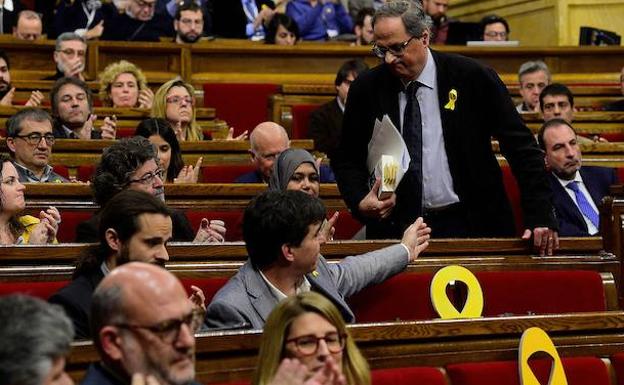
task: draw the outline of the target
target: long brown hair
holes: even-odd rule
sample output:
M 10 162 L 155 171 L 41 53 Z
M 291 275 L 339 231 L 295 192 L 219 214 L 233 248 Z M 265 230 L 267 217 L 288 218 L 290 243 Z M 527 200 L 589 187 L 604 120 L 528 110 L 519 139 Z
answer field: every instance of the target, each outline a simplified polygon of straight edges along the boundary
M 14 239 L 17 240 L 19 236 L 21 236 L 25 230 L 25 228 L 19 220 L 18 214 L 15 214 L 9 218 L 8 225 L 9 230 Z M 1 179 L 1 174 L 4 167 L 5 163 L 12 162 L 11 158 L 6 154 L 0 154 L 0 177 Z M 3 195 L 0 187 L 0 210 L 4 209 Z

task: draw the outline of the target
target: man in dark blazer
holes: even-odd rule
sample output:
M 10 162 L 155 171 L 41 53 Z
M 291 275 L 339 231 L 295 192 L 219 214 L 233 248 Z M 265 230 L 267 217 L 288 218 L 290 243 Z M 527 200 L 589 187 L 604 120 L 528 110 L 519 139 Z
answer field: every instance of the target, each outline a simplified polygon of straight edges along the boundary
M 581 166 L 582 156 L 575 131 L 568 121 L 556 118 L 548 121 L 541 128 L 538 134 L 538 141 L 545 154 L 545 163 L 549 172 L 549 180 L 554 196 L 553 201 L 559 224 L 559 234 L 563 236 L 584 236 L 597 235 L 599 231 L 599 207 L 603 197 L 609 194 L 609 186 L 619 183 L 615 169 L 602 167 Z M 571 186 L 572 183 L 578 187 Z
M 347 103 L 338 155 L 332 162 L 340 190 L 351 211 L 367 225 L 367 238 L 397 237 L 417 217 L 423 215 L 434 237 L 512 236 L 514 232 L 512 212 L 503 186 L 500 168 L 491 148 L 491 136 L 496 138 L 521 187 L 526 229 L 523 236 L 526 240 L 533 235 L 535 245 L 540 247 L 540 253 L 551 252 L 558 245 L 557 226 L 550 200 L 552 195 L 546 178 L 541 152 L 531 134 L 515 110 L 505 86 L 494 71 L 468 58 L 429 50 L 429 23 L 420 6 L 412 2 L 397 1 L 384 4 L 375 14 L 374 29 L 377 56 L 384 59 L 384 63 L 361 75 L 351 86 Z M 418 81 L 412 98 L 410 121 L 422 120 L 421 148 L 422 160 L 422 179 L 416 179 L 418 146 L 407 147 L 414 151 L 412 166 L 395 193 L 381 201 L 376 194 L 379 184 L 371 180 L 367 165 L 367 148 L 373 132 L 374 121 L 387 114 L 397 128 L 401 130 L 407 105 L 406 85 L 411 81 Z M 415 123 L 405 131 L 417 132 Z
M 273 15 L 275 6 L 273 2 L 269 0 L 213 0 L 213 31 L 216 36 L 225 38 L 248 39 L 258 40 L 264 37 L 264 25 L 266 25 Z
M 346 61 L 340 68 L 337 73 L 335 80 L 335 85 L 337 93 L 336 98 L 329 102 L 324 104 L 310 114 L 309 133 L 309 137 L 314 140 L 315 149 L 328 155 L 328 158 L 332 158 L 337 148 L 342 130 L 342 122 L 344 110 L 350 85 L 361 73 L 369 68 L 362 60 L 355 59 Z

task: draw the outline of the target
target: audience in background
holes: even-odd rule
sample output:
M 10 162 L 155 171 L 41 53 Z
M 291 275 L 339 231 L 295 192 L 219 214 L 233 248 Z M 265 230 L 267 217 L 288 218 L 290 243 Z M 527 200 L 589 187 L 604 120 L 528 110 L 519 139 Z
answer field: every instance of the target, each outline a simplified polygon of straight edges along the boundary
M 357 16 L 361 9 L 366 8 L 372 8 L 375 10 L 379 8 L 383 4 L 387 1 L 385 0 L 347 0 L 348 8 L 350 16 L 355 20 Z
M 324 153 L 331 159 L 333 158 L 337 149 L 341 135 L 342 129 L 342 121 L 348 93 L 351 83 L 362 73 L 368 69 L 368 66 L 360 59 L 345 61 L 338 71 L 334 82 L 337 94 L 336 98 L 329 102 L 324 104 L 310 114 L 309 133 L 309 137 L 314 140 L 315 149 Z
M 65 371 L 65 365 L 74 333 L 71 322 L 61 308 L 47 303 L 40 299 L 25 295 L 14 294 L 0 297 L 0 328 L 0 383 L 14 385 L 73 385 L 73 381 Z
M 422 0 L 422 5 L 424 12 L 432 19 L 433 23 L 431 30 L 431 44 L 445 44 L 447 40 L 449 25 L 452 20 L 445 15 L 448 10 L 450 0 Z
M 0 186 L 0 244 L 4 245 L 23 244 L 41 244 L 56 243 L 56 236 L 61 218 L 58 210 L 51 206 L 44 211 L 39 211 L 39 218 L 29 215 L 19 216 L 25 209 L 24 186 L 19 180 L 19 175 L 10 158 L 4 154 L 0 154 L 0 171 L 1 175 Z
M 102 1 L 84 0 L 62 0 L 57 2 L 54 17 L 54 23 L 53 28 L 50 28 L 51 32 L 50 37 L 53 38 L 65 32 L 73 32 L 89 40 L 100 38 L 104 30 L 103 14 L 101 9 Z M 114 28 L 114 26 L 109 27 Z
M 509 37 L 510 30 L 507 21 L 503 18 L 496 15 L 490 15 L 483 17 L 480 23 L 483 31 L 483 35 L 482 37 L 483 41 L 507 41 Z
M 3 0 L 0 5 L 0 34 L 8 34 L 12 33 L 13 29 L 17 23 L 17 18 L 20 12 L 26 8 L 24 6 L 20 0 Z
M 269 385 L 273 379 L 279 378 L 280 372 L 291 371 L 290 377 L 300 376 L 305 379 L 314 380 L 315 377 L 326 377 L 335 379 L 328 384 L 361 385 L 370 385 L 371 381 L 368 363 L 358 349 L 346 326 L 342 316 L 334 304 L 322 295 L 314 292 L 305 292 L 289 297 L 277 305 L 268 317 L 263 333 L 258 354 L 259 360 L 252 379 L 252 385 Z
M 194 43 L 200 40 L 203 34 L 204 28 L 204 13 L 202 7 L 194 2 L 188 0 L 179 6 L 178 5 L 173 24 L 176 34 L 175 43 Z
M 297 25 L 292 18 L 285 14 L 281 13 L 275 13 L 268 24 L 266 33 L 265 42 L 267 44 L 271 44 L 292 46 L 296 44 L 300 37 L 299 30 Z
M 122 60 L 121 61 L 109 64 L 99 75 L 99 81 L 100 85 L 99 96 L 103 106 L 121 108 L 142 108 L 151 109 L 153 102 L 154 94 L 147 84 L 146 78 L 141 69 L 132 63 Z
M 92 93 L 87 84 L 83 81 L 74 77 L 61 77 L 54 85 L 51 91 L 50 95 L 52 114 L 55 120 L 53 133 L 56 138 L 67 139 L 115 139 L 116 135 L 116 128 L 117 120 L 115 116 L 104 118 L 99 130 L 95 130 L 94 124 L 98 116 L 93 114 L 93 101 Z
M 523 63 L 520 67 L 518 73 L 519 86 L 520 86 L 519 92 L 522 98 L 522 102 L 516 106 L 516 110 L 520 113 L 527 112 L 538 112 L 540 107 L 539 102 L 539 96 L 542 91 L 551 81 L 550 71 L 544 62 L 537 60 L 539 61 L 531 61 Z
M 20 12 L 18 17 L 17 24 L 13 29 L 13 35 L 16 39 L 23 40 L 29 40 L 33 41 L 42 38 L 43 28 L 41 17 L 37 13 L 30 10 L 25 10 Z
M 605 110 L 610 111 L 624 111 L 624 99 L 617 101 L 610 104 L 605 107 Z M 623 96 L 624 94 L 624 67 L 622 67 L 619 80 L 620 80 L 621 86 L 621 90 Z
M 543 88 L 543 89 L 539 95 L 539 104 L 542 115 L 545 122 L 557 118 L 562 119 L 571 124 L 574 118 L 574 98 L 572 93 L 569 88 L 562 84 L 558 83 L 553 83 Z
M 156 13 L 163 14 L 172 19 L 175 19 L 178 8 L 191 2 L 201 7 L 203 15 L 203 35 L 208 36 L 212 35 L 213 24 L 212 19 L 213 12 L 212 7 L 212 2 L 215 0 L 157 0 L 156 7 Z
M 86 61 L 87 47 L 86 40 L 81 36 L 73 32 L 65 32 L 57 37 L 53 57 L 57 69 L 55 74 L 44 79 L 46 80 L 57 80 L 63 77 L 75 77 L 81 80 L 85 80 L 83 73 L 86 66 Z
M 262 122 L 253 129 L 249 139 L 250 141 L 250 149 L 249 151 L 252 164 L 256 170 L 238 177 L 235 183 L 268 183 L 271 174 L 273 169 L 273 164 L 277 156 L 283 151 L 290 147 L 290 141 L 284 128 L 276 123 L 272 122 Z
M 7 121 L 7 136 L 6 143 L 19 176 L 19 182 L 25 183 L 52 182 L 50 183 L 67 182 L 65 178 L 55 173 L 49 164 L 55 139 L 52 129 L 52 117 L 45 111 L 38 108 L 27 108 L 19 111 Z
M 104 30 L 101 37 L 103 40 L 126 41 L 159 41 L 161 36 L 173 36 L 173 26 L 169 17 L 165 15 L 155 13 L 156 0 L 128 0 L 124 12 L 120 12 L 113 3 L 107 3 L 102 5 L 102 11 L 104 23 Z
M 342 34 L 353 33 L 353 22 L 342 4 L 339 0 L 290 0 L 286 6 L 286 14 L 296 21 L 299 28 L 300 33 L 303 40 L 325 40 L 335 38 Z
M 265 27 L 273 16 L 275 6 L 273 1 L 269 0 L 212 0 L 214 20 L 214 34 L 218 37 L 242 39 L 261 40 L 265 38 Z
M 362 8 L 357 14 L 355 19 L 355 24 L 354 31 L 356 38 L 354 45 L 358 46 L 362 46 L 371 45 L 374 39 L 373 33 L 372 22 L 372 18 L 374 14 L 374 9 L 370 8 Z
M 182 157 L 180 146 L 173 129 L 167 120 L 160 118 L 152 118 L 141 121 L 135 132 L 135 135 L 145 137 L 153 144 L 156 149 L 159 163 L 163 172 L 163 180 L 169 183 L 197 183 L 203 157 L 199 158 L 195 166 L 185 166 Z
M 10 62 L 8 56 L 3 50 L 0 50 L 0 106 L 12 106 L 15 92 L 15 88 L 11 85 Z M 41 105 L 44 98 L 44 96 L 40 91 L 36 90 L 31 92 L 30 96 L 25 105 L 35 107 Z
M 200 126 L 196 120 L 194 90 L 193 86 L 177 78 L 164 83 L 155 94 L 150 117 L 166 119 L 174 129 L 178 141 L 199 141 L 204 139 L 204 135 Z

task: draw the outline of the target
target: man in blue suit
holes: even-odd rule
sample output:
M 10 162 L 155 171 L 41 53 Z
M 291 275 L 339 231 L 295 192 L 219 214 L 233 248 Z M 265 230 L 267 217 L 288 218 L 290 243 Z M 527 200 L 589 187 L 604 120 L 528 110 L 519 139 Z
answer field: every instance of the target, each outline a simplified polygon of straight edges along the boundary
M 562 119 L 556 118 L 546 122 L 541 128 L 538 135 L 539 146 L 544 150 L 546 167 L 549 171 L 549 179 L 553 194 L 553 203 L 559 223 L 559 234 L 563 236 L 581 236 L 598 235 L 599 229 L 599 213 L 598 208 L 604 196 L 608 195 L 610 185 L 617 183 L 617 176 L 614 169 L 601 167 L 581 166 L 582 154 L 578 144 L 576 132 L 570 123 Z

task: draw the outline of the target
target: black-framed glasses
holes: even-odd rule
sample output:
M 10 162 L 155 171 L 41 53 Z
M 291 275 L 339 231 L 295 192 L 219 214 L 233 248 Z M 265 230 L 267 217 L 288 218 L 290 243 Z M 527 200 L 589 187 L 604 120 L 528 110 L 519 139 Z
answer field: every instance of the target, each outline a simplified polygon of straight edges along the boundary
M 420 38 L 421 37 L 412 36 L 407 40 L 403 42 L 395 44 L 388 47 L 379 46 L 375 43 L 372 48 L 372 51 L 374 55 L 383 60 L 389 51 L 393 56 L 398 57 L 403 56 L 407 47 L 412 40 L 416 38 Z
M 174 96 L 170 96 L 166 98 L 166 102 L 169 104 L 181 104 L 182 102 L 186 104 L 193 105 L 194 103 L 193 98 L 190 96 L 180 96 L 176 95 Z
M 127 184 L 136 183 L 140 183 L 146 185 L 154 184 L 153 183 L 156 177 L 160 178 L 162 180 L 164 176 L 164 170 L 160 169 L 158 169 L 153 172 L 149 172 L 142 176 L 141 178 L 133 179 L 128 180 Z
M 192 312 L 181 318 L 177 319 L 172 319 L 166 320 L 154 325 L 143 325 L 124 323 L 120 323 L 112 325 L 120 328 L 133 329 L 140 329 L 147 330 L 160 338 L 165 344 L 172 344 L 173 342 L 178 340 L 182 325 L 186 325 L 194 335 L 199 330 L 203 322 L 205 314 L 203 310 L 195 309 Z
M 315 354 L 318 350 L 320 341 L 323 340 L 325 343 L 329 352 L 334 354 L 339 353 L 344 349 L 346 338 L 346 334 L 342 334 L 337 332 L 331 332 L 322 337 L 318 337 L 314 335 L 306 335 L 289 339 L 285 341 L 285 345 L 290 343 L 294 344 L 296 351 L 302 356 L 307 356 Z
M 16 135 L 13 137 L 19 138 L 25 141 L 30 145 L 36 146 L 40 143 L 42 139 L 45 139 L 46 143 L 51 146 L 55 144 L 55 139 L 54 135 L 50 133 L 49 134 L 31 133 L 26 135 Z

